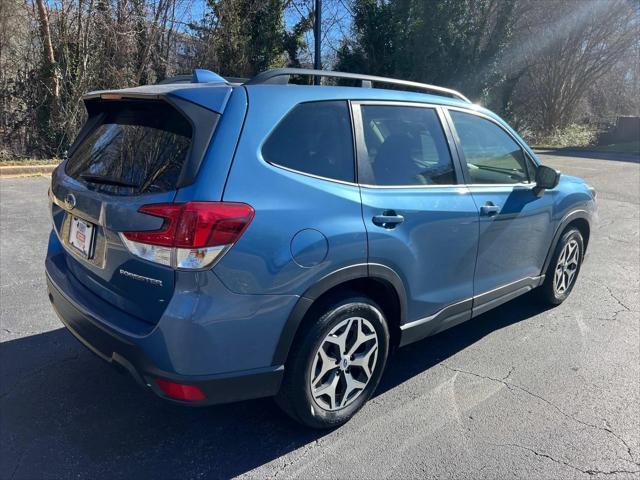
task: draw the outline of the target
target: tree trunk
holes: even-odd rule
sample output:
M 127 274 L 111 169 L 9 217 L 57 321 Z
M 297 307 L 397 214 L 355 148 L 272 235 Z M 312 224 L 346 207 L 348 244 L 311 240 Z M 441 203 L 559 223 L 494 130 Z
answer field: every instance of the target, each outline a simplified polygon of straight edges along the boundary
M 60 81 L 59 74 L 55 59 L 47 10 L 43 0 L 36 0 L 37 9 L 39 18 L 40 30 L 43 47 L 43 61 L 45 68 L 46 74 L 49 78 L 50 86 L 50 92 L 52 100 L 52 106 L 55 111 L 60 97 Z

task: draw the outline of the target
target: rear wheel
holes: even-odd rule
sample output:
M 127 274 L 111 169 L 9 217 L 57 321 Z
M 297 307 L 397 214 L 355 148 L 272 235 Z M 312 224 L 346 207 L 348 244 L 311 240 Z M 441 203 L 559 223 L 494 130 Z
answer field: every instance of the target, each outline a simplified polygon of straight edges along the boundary
M 581 266 L 584 254 L 584 243 L 583 238 L 579 230 L 575 228 L 569 228 L 562 236 L 556 247 L 555 251 L 546 273 L 544 282 L 540 290 L 540 296 L 542 300 L 551 305 L 557 305 L 561 303 L 569 296 L 576 282 Z
M 335 303 L 309 319 L 292 349 L 285 371 L 285 377 L 276 401 L 294 419 L 312 428 L 329 428 L 338 426 L 349 420 L 370 398 L 379 382 L 386 362 L 389 345 L 388 328 L 381 309 L 371 300 L 365 297 L 355 296 Z

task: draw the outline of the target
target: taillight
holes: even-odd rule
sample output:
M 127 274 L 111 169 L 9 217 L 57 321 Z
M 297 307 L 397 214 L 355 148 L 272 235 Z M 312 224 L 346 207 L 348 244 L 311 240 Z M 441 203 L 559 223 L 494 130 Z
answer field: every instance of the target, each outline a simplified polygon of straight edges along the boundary
M 253 207 L 241 203 L 219 202 L 190 202 L 182 204 L 154 204 L 141 207 L 139 212 L 163 218 L 164 223 L 161 229 L 153 231 L 122 232 L 121 237 L 131 253 L 145 259 L 176 268 L 185 269 L 202 269 L 210 266 L 220 257 L 238 240 L 253 218 L 254 212 Z

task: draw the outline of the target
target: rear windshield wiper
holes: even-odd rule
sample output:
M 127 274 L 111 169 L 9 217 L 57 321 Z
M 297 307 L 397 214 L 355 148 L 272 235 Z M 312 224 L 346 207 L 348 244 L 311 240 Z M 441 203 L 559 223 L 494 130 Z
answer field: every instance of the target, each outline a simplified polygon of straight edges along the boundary
M 79 176 L 83 179 L 92 183 L 101 184 L 111 185 L 125 187 L 135 188 L 139 188 L 139 185 L 114 178 L 112 177 L 96 175 L 88 174 L 82 174 Z

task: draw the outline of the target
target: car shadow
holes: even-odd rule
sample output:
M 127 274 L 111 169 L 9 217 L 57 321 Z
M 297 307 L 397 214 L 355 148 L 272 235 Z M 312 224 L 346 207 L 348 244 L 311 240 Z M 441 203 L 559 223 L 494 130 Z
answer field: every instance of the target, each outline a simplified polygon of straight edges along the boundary
M 534 294 L 528 293 L 467 322 L 398 350 L 391 358 L 376 395 L 380 395 L 413 377 L 440 363 L 490 334 L 496 331 L 537 315 L 549 309 L 549 307 L 541 304 L 535 300 Z
M 169 404 L 142 390 L 126 375 L 122 375 L 84 349 L 63 329 L 0 343 L 0 472 L 14 478 L 54 477 L 129 478 L 137 475 L 160 478 L 195 477 L 230 477 L 242 474 L 306 445 L 327 433 L 300 427 L 279 411 L 272 400 L 264 399 L 206 408 L 186 408 Z M 541 313 L 542 309 L 526 295 L 464 324 L 402 349 L 392 357 L 376 395 L 381 395 L 471 345 L 490 333 Z

